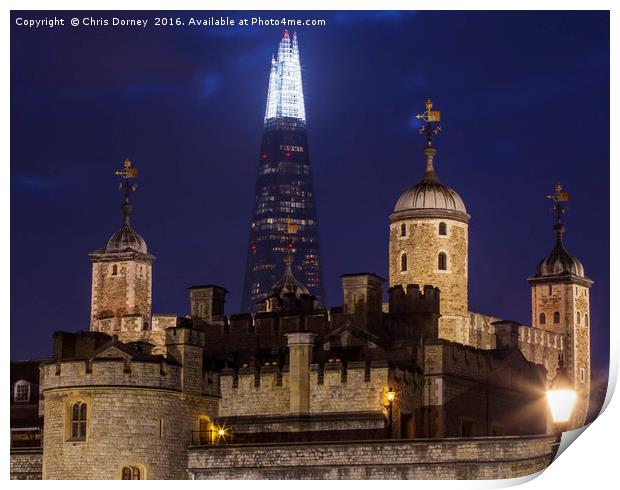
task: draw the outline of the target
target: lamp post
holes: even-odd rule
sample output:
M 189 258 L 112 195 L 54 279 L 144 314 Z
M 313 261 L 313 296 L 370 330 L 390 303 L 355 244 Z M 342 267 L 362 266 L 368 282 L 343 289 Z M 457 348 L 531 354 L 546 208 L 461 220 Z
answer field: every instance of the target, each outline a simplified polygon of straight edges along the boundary
M 550 387 L 546 394 L 548 403 L 554 423 L 556 433 L 560 434 L 568 428 L 568 424 L 572 415 L 577 399 L 577 392 L 575 391 L 564 364 L 563 357 L 560 360 L 556 375 Z
M 395 390 L 390 386 L 386 394 L 386 399 L 387 401 L 384 407 L 387 411 L 388 417 L 388 433 L 390 439 L 391 437 L 393 421 L 393 404 L 396 394 Z

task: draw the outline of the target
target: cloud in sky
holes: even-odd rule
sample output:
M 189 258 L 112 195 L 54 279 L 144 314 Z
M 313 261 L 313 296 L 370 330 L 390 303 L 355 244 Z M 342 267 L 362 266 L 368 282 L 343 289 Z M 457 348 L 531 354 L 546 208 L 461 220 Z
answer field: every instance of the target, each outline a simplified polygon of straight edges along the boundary
M 203 77 L 203 95 L 207 97 L 215 93 L 219 86 L 220 81 L 220 77 L 214 73 L 210 73 Z

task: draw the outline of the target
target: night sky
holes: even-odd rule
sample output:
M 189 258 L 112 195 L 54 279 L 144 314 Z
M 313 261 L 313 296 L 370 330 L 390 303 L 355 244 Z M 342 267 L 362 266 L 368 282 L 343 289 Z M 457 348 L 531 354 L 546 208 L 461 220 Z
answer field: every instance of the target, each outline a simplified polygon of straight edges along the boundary
M 443 133 L 436 138 L 436 170 L 442 181 L 460 193 L 471 215 L 469 261 L 470 310 L 531 324 L 530 290 L 526 279 L 554 245 L 552 204 L 545 198 L 559 179 L 570 195 L 565 241 L 570 252 L 583 262 L 587 275 L 595 281 L 591 294 L 593 365 L 605 369 L 608 361 L 609 327 L 609 17 L 607 12 L 405 12 L 270 12 L 261 17 L 325 18 L 326 27 L 298 27 L 311 157 L 316 195 L 327 307 L 342 304 L 339 274 L 368 271 L 388 277 L 388 217 L 400 193 L 420 180 L 424 167 L 415 114 L 422 112 L 428 96 L 442 112 Z M 11 356 L 16 360 L 50 355 L 53 330 L 88 330 L 90 302 L 90 263 L 87 253 L 102 247 L 121 224 L 121 196 L 114 173 L 128 156 L 141 171 L 132 222 L 154 255 L 153 312 L 186 315 L 189 309 L 187 286 L 204 283 L 220 284 L 230 290 L 227 314 L 239 311 L 271 56 L 282 35 L 283 27 L 53 28 L 28 29 L 11 26 Z M 156 17 L 157 12 L 12 13 L 12 18 L 75 17 Z M 252 17 L 260 14 L 201 12 L 194 16 Z M 190 18 L 191 12 L 164 12 L 162 16 Z

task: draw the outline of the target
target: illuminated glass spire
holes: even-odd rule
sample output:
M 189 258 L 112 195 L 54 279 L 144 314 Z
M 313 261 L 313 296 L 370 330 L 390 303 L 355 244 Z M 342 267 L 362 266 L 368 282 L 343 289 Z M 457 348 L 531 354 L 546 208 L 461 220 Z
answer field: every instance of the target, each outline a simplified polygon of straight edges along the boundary
M 277 57 L 272 57 L 267 103 L 265 117 L 265 123 L 276 118 L 290 117 L 306 122 L 299 53 L 296 33 L 290 38 L 288 31 L 284 31 L 284 35 L 279 45 Z
M 263 135 L 258 160 L 258 170 L 254 203 L 249 232 L 249 243 L 242 303 L 242 310 L 248 312 L 256 311 L 262 307 L 262 302 L 286 272 L 284 258 L 291 252 L 295 253 L 295 263 L 291 265 L 291 272 L 320 303 L 324 295 L 322 285 L 318 225 L 309 154 L 297 36 L 293 34 L 292 39 L 286 31 L 280 41 L 277 54 L 272 60 Z

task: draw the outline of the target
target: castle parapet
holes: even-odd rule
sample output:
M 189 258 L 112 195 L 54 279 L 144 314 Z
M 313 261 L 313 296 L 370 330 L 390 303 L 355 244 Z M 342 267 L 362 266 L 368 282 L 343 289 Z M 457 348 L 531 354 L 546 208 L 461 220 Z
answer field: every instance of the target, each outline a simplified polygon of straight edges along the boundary
M 308 414 L 335 412 L 365 412 L 382 410 L 384 394 L 390 382 L 390 367 L 386 361 L 360 362 L 351 362 L 346 364 L 341 361 L 334 360 L 323 364 L 314 363 L 309 366 L 309 403 Z M 220 377 L 221 395 L 220 417 L 267 415 L 287 415 L 290 410 L 290 373 L 287 368 L 281 369 L 274 365 L 266 365 L 259 368 L 245 366 L 237 371 L 229 368 L 222 370 Z
M 392 287 L 388 290 L 389 300 L 389 312 L 392 314 L 432 313 L 439 314 L 440 297 L 440 293 L 439 289 L 430 285 L 425 285 L 422 292 L 419 285 L 415 284 L 408 284 L 405 292 L 401 284 Z
M 90 360 L 71 360 L 56 362 L 52 361 L 42 364 L 40 383 L 42 392 L 51 389 L 89 386 L 114 387 L 122 386 L 172 390 L 180 392 L 180 366 L 168 362 L 164 360 L 140 361 L 111 357 L 109 358 L 97 358 Z

